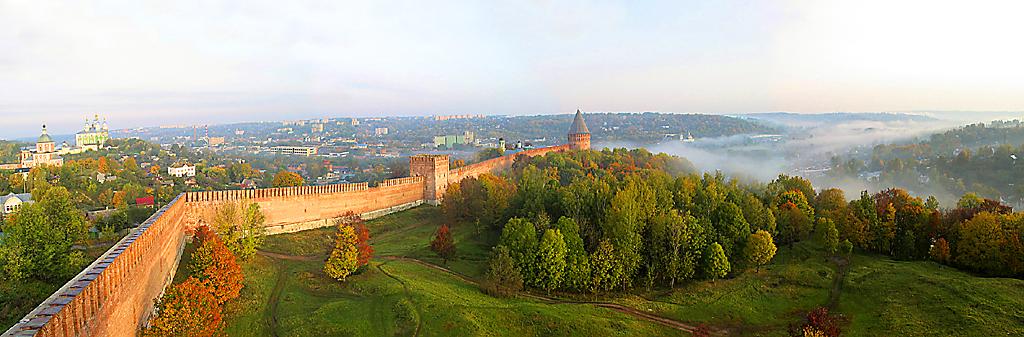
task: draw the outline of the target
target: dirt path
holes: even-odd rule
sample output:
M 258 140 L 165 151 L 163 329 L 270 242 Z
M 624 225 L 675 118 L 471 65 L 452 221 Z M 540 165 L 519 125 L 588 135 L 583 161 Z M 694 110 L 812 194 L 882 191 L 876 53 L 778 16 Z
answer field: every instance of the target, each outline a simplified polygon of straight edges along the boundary
M 405 295 L 410 301 L 413 301 L 408 285 L 405 281 L 392 274 L 385 269 L 384 270 L 384 266 L 391 261 L 389 261 L 377 265 L 377 269 L 389 277 L 400 283 L 403 287 Z M 419 309 L 419 307 L 414 305 L 417 311 L 417 325 L 414 331 L 413 337 L 419 336 L 422 325 L 422 314 Z
M 268 321 L 268 326 L 272 336 L 277 337 L 279 336 L 278 331 L 278 319 L 277 310 L 280 297 L 287 279 L 288 267 L 281 265 L 275 267 L 276 273 L 276 279 L 275 284 L 268 299 L 269 305 L 268 310 L 269 314 Z
M 844 280 L 849 264 L 848 258 L 834 257 L 831 260 L 837 264 L 837 272 L 832 284 L 829 295 L 829 299 L 826 306 L 829 310 L 834 311 L 838 305 L 844 282 Z
M 320 256 L 310 256 L 290 255 L 259 250 L 258 249 L 257 254 L 267 257 L 277 259 L 296 261 L 313 261 L 318 260 L 323 258 Z

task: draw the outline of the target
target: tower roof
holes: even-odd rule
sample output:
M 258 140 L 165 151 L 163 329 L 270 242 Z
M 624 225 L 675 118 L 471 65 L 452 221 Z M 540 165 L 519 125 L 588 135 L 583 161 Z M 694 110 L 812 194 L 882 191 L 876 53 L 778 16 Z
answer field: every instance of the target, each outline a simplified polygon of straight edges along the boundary
M 590 134 L 589 130 L 583 118 L 581 111 L 578 108 L 568 134 Z
M 52 138 L 49 136 L 46 128 L 45 123 L 42 128 L 42 132 L 38 139 L 37 138 L 37 143 L 46 143 L 53 142 Z

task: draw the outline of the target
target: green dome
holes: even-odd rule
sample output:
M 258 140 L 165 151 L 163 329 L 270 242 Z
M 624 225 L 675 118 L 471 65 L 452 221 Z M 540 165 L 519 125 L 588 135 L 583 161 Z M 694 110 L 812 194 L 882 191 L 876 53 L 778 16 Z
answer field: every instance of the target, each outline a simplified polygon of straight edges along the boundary
M 45 125 L 43 125 L 42 133 L 37 140 L 37 143 L 44 143 L 53 142 L 52 138 L 49 136 Z

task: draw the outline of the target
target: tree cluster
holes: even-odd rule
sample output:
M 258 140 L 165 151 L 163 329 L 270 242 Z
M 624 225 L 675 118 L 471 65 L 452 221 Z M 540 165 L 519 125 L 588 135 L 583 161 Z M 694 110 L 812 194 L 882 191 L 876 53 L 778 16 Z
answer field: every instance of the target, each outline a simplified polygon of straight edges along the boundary
M 672 159 L 652 155 L 641 150 L 607 150 L 558 153 L 517 160 L 509 176 L 468 180 L 453 189 L 462 194 L 446 200 L 446 210 L 458 212 L 457 221 L 488 223 L 489 229 L 500 233 L 489 273 L 493 279 L 522 280 L 523 286 L 546 290 L 583 291 L 604 291 L 636 287 L 669 286 L 691 279 L 715 279 L 769 263 L 776 250 L 776 244 L 787 245 L 811 239 L 819 244 L 826 256 L 850 253 L 854 249 L 910 260 L 934 259 L 956 266 L 993 275 L 1021 275 L 1021 221 L 1007 206 L 970 195 L 954 209 L 941 210 L 935 198 L 920 199 L 901 189 L 887 189 L 871 195 L 864 191 L 859 199 L 847 201 L 843 190 L 827 189 L 817 192 L 808 180 L 783 174 L 768 184 L 742 184 L 718 174 L 689 174 L 672 165 Z M 464 186 L 489 185 L 513 187 L 492 191 Z M 481 200 L 509 200 L 484 206 L 475 203 Z M 509 290 L 491 289 L 499 293 Z
M 216 233 L 207 226 L 199 226 L 194 234 L 194 242 L 198 248 L 192 253 L 188 268 L 191 274 L 186 280 L 169 288 L 157 302 L 157 315 L 150 319 L 149 325 L 143 332 L 143 336 L 218 336 L 223 334 L 223 325 L 222 316 L 223 306 L 226 302 L 238 297 L 243 285 L 244 276 L 235 256 Z
M 369 243 L 370 234 L 363 220 L 356 215 L 348 214 L 337 226 L 338 232 L 335 237 L 334 246 L 323 268 L 325 275 L 343 282 L 349 276 L 355 273 L 361 268 L 368 265 L 374 251 Z

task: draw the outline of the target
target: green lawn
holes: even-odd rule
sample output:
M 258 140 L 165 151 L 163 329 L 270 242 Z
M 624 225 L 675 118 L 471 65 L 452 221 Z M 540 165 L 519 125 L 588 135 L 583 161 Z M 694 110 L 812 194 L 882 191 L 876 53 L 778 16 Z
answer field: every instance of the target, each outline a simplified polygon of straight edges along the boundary
M 377 257 L 369 268 L 343 283 L 328 279 L 319 269 L 333 242 L 333 227 L 268 237 L 263 250 L 289 255 L 306 256 L 308 260 L 288 260 L 258 256 L 243 264 L 247 282 L 240 298 L 226 307 L 227 333 L 232 336 L 411 336 L 620 336 L 680 335 L 676 331 L 611 310 L 577 304 L 549 304 L 527 299 L 497 299 L 484 294 L 474 285 L 452 275 L 411 261 L 382 259 L 383 256 L 407 256 L 438 264 L 442 263 L 427 247 L 442 219 L 438 208 L 424 206 L 367 222 Z M 956 335 L 993 336 L 1024 335 L 1024 280 L 980 278 L 932 262 L 904 262 L 866 255 L 855 255 L 844 279 L 836 311 L 845 318 L 844 336 L 933 336 Z M 800 320 L 804 312 L 827 303 L 837 271 L 835 264 L 823 258 L 819 248 L 808 242 L 780 248 L 775 260 L 757 273 L 747 271 L 716 282 L 703 281 L 681 284 L 673 292 L 665 289 L 604 297 L 578 296 L 583 299 L 613 302 L 684 322 L 703 323 L 732 335 L 784 336 L 788 325 Z M 471 226 L 453 226 L 459 257 L 447 265 L 456 272 L 478 279 L 484 269 L 488 250 L 496 238 L 480 234 Z
M 683 333 L 646 321 L 636 320 L 618 312 L 586 305 L 570 304 L 553 305 L 525 299 L 497 299 L 482 293 L 476 286 L 447 273 L 409 261 L 377 259 L 366 270 L 342 283 L 327 278 L 320 269 L 329 248 L 334 228 L 320 229 L 269 237 L 263 250 L 284 254 L 314 257 L 309 261 L 281 259 L 258 256 L 242 265 L 247 279 L 240 298 L 230 303 L 226 309 L 227 334 L 233 336 L 407 336 L 416 334 L 423 336 L 677 336 Z M 368 222 L 377 256 L 410 256 L 439 262 L 427 248 L 440 218 L 437 207 L 422 207 Z M 453 269 L 477 276 L 487 253 L 486 238 L 476 235 L 472 229 L 455 227 L 454 231 L 460 250 L 460 258 L 450 264 Z

